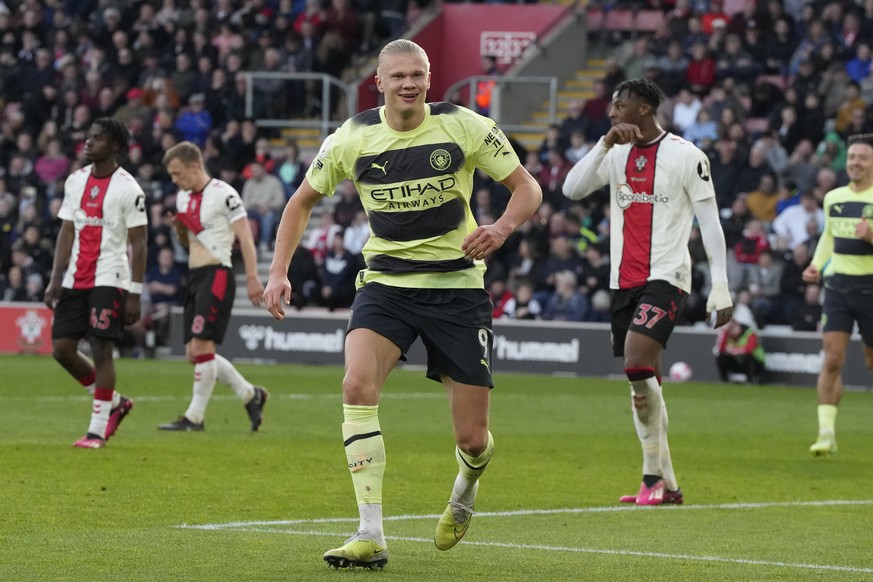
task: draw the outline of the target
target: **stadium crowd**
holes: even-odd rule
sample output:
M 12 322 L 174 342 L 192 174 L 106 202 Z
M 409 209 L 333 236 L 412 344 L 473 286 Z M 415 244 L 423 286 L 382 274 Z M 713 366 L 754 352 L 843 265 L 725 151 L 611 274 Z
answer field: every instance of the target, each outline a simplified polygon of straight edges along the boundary
M 57 215 L 66 176 L 82 165 L 81 146 L 91 120 L 108 115 L 123 121 L 132 135 L 126 167 L 141 184 L 149 200 L 149 264 L 144 301 L 151 316 L 178 300 L 185 283 L 185 258 L 164 216 L 174 205 L 175 189 L 160 164 L 162 152 L 183 139 L 202 145 L 209 173 L 234 185 L 242 194 L 262 255 L 270 252 L 278 216 L 306 171 L 305 157 L 293 141 L 276 148 L 276 135 L 258 128 L 252 118 L 312 116 L 324 107 L 312 82 L 257 82 L 253 117 L 245 116 L 246 71 L 320 71 L 339 77 L 357 55 L 369 54 L 385 40 L 397 36 L 426 4 L 415 0 L 164 0 L 160 2 L 90 0 L 5 0 L 0 7 L 0 300 L 41 301 L 59 225 Z M 697 144 L 709 157 L 728 247 L 731 291 L 751 310 L 758 326 L 775 324 L 815 330 L 820 312 L 818 289 L 800 281 L 823 224 L 821 201 L 826 191 L 845 183 L 846 139 L 851 134 L 871 132 L 873 0 L 766 0 L 743 3 L 740 12 L 725 13 L 721 0 L 651 0 L 648 7 L 664 10 L 663 25 L 651 33 L 607 45 L 610 57 L 592 98 L 571 103 L 567 116 L 548 130 L 539 149 L 518 152 L 530 172 L 542 183 L 545 200 L 537 214 L 488 263 L 486 284 L 493 299 L 495 317 L 579 321 L 608 321 L 609 217 L 606 191 L 576 203 L 564 198 L 560 188 L 568 170 L 609 128 L 608 110 L 613 86 L 627 78 L 648 77 L 657 81 L 670 99 L 659 113 L 663 126 Z M 325 211 L 291 264 L 296 307 L 315 305 L 339 308 L 349 305 L 368 225 L 353 185 L 343 182 L 329 211 Z M 705 253 L 698 235 L 689 242 L 696 277 L 684 317 L 688 324 L 702 321 L 708 285 Z M 501 214 L 509 194 L 485 175 L 478 175 L 471 206 L 480 224 Z

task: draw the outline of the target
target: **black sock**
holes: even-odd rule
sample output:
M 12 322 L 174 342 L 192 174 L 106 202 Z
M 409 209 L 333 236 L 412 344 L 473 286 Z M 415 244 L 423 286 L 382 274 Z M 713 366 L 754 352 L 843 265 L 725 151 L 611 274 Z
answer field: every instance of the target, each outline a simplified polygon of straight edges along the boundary
M 643 482 L 646 487 L 651 487 L 655 485 L 659 480 L 663 479 L 663 477 L 658 475 L 643 475 Z

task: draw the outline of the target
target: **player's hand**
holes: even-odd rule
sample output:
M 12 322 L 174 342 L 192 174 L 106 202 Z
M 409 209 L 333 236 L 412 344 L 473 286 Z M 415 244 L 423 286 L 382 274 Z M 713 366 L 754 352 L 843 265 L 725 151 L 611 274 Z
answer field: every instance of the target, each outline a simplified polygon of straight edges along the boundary
M 271 275 L 263 294 L 263 298 L 268 312 L 276 319 L 280 321 L 284 319 L 285 315 L 283 305 L 291 305 L 292 289 L 290 282 L 286 276 L 284 277 Z
M 810 264 L 802 273 L 802 278 L 803 282 L 812 284 L 819 283 L 821 278 L 820 273 L 818 269 L 815 265 Z
M 866 218 L 862 218 L 856 226 L 855 232 L 855 236 L 864 241 L 868 243 L 873 243 L 873 229 L 868 222 Z
M 504 244 L 511 231 L 496 224 L 477 227 L 473 232 L 466 236 L 462 244 L 461 248 L 467 258 L 477 260 L 481 260 L 492 254 Z
M 247 288 L 248 296 L 253 306 L 258 307 L 264 302 L 264 288 L 260 280 L 257 276 L 253 277 L 247 277 Z
M 716 315 L 715 327 L 718 328 L 730 321 L 733 313 L 733 305 L 727 283 L 713 283 L 706 305 L 706 316 L 708 321 L 714 311 Z
M 141 316 L 141 303 L 139 294 L 128 293 L 125 303 L 125 312 L 124 319 L 125 325 L 131 325 L 137 322 Z
M 49 309 L 54 310 L 60 296 L 62 289 L 60 283 L 54 280 L 51 280 L 44 293 L 44 303 Z
M 635 143 L 643 138 L 640 128 L 636 125 L 628 123 L 620 123 L 611 127 L 604 138 L 604 142 L 608 148 L 618 144 L 622 144 Z

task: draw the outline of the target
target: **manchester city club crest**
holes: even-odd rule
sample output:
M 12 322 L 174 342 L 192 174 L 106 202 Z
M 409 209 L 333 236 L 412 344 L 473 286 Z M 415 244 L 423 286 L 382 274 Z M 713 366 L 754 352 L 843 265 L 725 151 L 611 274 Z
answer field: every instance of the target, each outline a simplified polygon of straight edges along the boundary
M 637 172 L 643 172 L 647 164 L 647 158 L 641 155 L 634 160 L 635 168 Z
M 437 170 L 445 170 L 451 163 L 451 155 L 446 149 L 437 149 L 430 155 L 430 163 L 433 168 Z
M 873 219 L 873 205 L 865 205 L 862 210 L 861 214 L 862 218 L 869 219 Z

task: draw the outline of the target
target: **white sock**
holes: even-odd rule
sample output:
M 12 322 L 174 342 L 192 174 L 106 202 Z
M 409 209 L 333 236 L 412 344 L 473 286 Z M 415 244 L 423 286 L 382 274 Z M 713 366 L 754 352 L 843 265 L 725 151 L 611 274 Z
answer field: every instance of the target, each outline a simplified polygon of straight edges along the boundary
M 367 539 L 374 539 L 383 544 L 385 544 L 382 521 L 382 503 L 363 503 L 358 505 L 360 517 L 359 530 Z
M 117 390 L 113 392 L 113 394 L 111 404 L 111 408 L 114 409 L 120 405 L 121 399 L 121 395 Z
M 255 394 L 253 385 L 245 379 L 233 365 L 225 358 L 215 353 L 215 360 L 217 368 L 217 379 L 223 384 L 228 385 L 242 401 L 248 403 Z
M 664 476 L 661 461 L 661 449 L 663 437 L 662 430 L 662 418 L 661 411 L 663 400 L 661 387 L 654 376 L 641 380 L 631 382 L 632 405 L 634 422 L 643 453 L 643 474 Z
M 673 491 L 680 489 L 673 469 L 671 457 L 669 449 L 667 436 L 668 432 L 668 417 L 666 405 L 662 397 L 661 414 L 661 428 L 662 436 L 660 450 L 660 455 L 661 467 L 663 471 L 663 476 L 668 490 Z
M 92 405 L 92 413 L 88 433 L 100 436 L 101 438 L 105 438 L 106 430 L 110 414 L 111 406 L 111 400 L 99 400 L 95 398 Z
M 456 460 L 459 466 L 459 472 L 455 480 L 450 500 L 468 507 L 473 508 L 478 488 L 478 480 L 485 470 L 494 452 L 494 442 L 490 431 L 485 450 L 477 457 L 473 458 L 466 454 L 456 447 Z
M 193 394 L 191 402 L 184 416 L 193 423 L 202 423 L 205 415 L 206 408 L 214 388 L 217 376 L 217 367 L 214 357 L 207 360 L 202 360 L 195 364 L 194 371 Z

